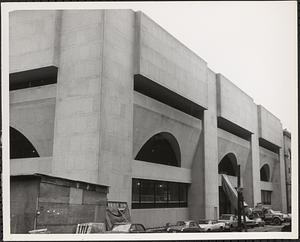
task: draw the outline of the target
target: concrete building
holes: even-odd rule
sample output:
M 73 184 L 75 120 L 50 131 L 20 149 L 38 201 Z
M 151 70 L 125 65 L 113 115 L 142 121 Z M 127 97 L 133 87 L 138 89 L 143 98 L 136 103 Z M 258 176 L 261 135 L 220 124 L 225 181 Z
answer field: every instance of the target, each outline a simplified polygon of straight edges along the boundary
M 241 166 L 242 182 L 245 200 L 250 207 L 260 202 L 271 204 L 275 210 L 287 211 L 286 182 L 283 129 L 280 120 L 262 106 L 254 103 L 253 99 L 222 75 L 211 71 L 204 60 L 191 51 L 143 13 L 129 10 L 44 10 L 40 11 L 15 11 L 10 13 L 10 110 L 11 178 L 24 174 L 41 174 L 100 186 L 108 187 L 107 200 L 125 202 L 129 205 L 132 219 L 149 227 L 187 219 L 216 218 L 222 213 L 234 211 L 234 207 L 222 188 L 221 174 L 226 174 L 232 185 L 237 187 L 237 165 Z M 13 182 L 10 191 L 16 189 Z M 99 196 L 95 192 L 90 196 Z

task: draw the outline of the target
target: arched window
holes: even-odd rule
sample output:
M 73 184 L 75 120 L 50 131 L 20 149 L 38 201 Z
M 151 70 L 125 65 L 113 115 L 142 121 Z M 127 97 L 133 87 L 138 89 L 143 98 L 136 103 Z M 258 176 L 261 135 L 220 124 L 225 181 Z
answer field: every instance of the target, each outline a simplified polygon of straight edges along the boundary
M 11 159 L 20 158 L 24 158 L 39 157 L 39 155 L 37 151 L 28 139 L 21 133 L 15 129 L 11 127 L 10 128 L 10 157 Z
M 228 153 L 230 154 L 225 155 L 221 161 L 218 166 L 218 173 L 220 174 L 224 174 L 232 176 L 237 176 L 237 160 L 234 154 L 232 153 Z
M 269 165 L 265 164 L 260 170 L 260 180 L 262 181 L 266 181 L 267 183 L 270 179 L 270 170 Z
M 135 158 L 137 160 L 168 165 L 180 167 L 181 161 L 181 157 L 180 148 L 178 143 L 176 139 L 172 134 L 165 132 L 161 132 L 151 137 L 143 146 L 140 150 Z

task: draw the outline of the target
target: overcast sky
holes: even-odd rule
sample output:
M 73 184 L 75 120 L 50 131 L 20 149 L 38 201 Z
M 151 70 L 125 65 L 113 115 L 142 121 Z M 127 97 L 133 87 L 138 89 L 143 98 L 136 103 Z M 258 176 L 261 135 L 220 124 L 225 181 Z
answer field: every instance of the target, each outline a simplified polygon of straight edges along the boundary
M 293 130 L 297 119 L 297 72 L 296 25 L 296 2 L 205 2 L 175 3 L 165 2 L 153 4 L 144 3 L 134 7 L 134 10 L 141 10 L 206 61 L 208 65 L 214 72 L 221 73 L 252 97 L 256 104 L 261 104 L 280 119 L 284 127 Z

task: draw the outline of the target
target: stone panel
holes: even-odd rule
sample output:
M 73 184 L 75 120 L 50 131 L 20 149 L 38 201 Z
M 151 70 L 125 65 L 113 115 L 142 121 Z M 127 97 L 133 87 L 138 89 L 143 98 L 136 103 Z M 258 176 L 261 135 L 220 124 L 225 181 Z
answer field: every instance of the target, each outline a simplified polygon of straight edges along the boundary
M 103 62 L 101 66 L 102 70 L 100 101 L 100 145 L 98 179 L 97 183 L 104 184 L 108 184 L 110 187 L 108 196 L 108 200 L 114 201 L 131 202 L 131 171 L 132 151 L 133 105 L 133 82 L 135 43 L 135 13 L 130 10 L 105 10 L 102 17 L 104 22 L 103 37 Z
M 221 117 L 253 133 L 255 130 L 255 124 L 258 121 L 254 118 L 256 111 L 256 106 L 253 101 L 253 99 L 236 86 L 225 77 L 221 74 L 217 74 L 217 113 L 218 117 Z
M 23 134 L 33 145 L 41 157 L 45 157 L 52 156 L 53 152 L 54 128 L 55 106 L 55 98 L 48 98 L 50 99 L 31 100 L 33 101 L 15 102 L 10 104 L 10 126 L 14 128 Z M 18 95 L 20 99 L 25 99 L 30 96 L 30 92 L 23 90 L 19 90 L 14 92 L 14 97 Z
M 140 74 L 177 93 L 185 97 L 205 108 L 207 108 L 207 81 L 206 77 L 207 67 L 206 62 L 172 36 L 161 27 L 141 12 L 137 12 L 137 22 L 138 30 L 137 34 L 138 40 L 137 67 L 136 74 Z
M 59 53 L 60 58 L 57 85 L 56 107 L 54 132 L 55 138 L 54 142 L 53 163 L 53 174 L 64 177 L 94 183 L 98 183 L 100 123 L 100 106 L 102 66 L 103 30 L 103 10 L 90 10 L 86 11 L 78 10 L 64 10 L 61 14 L 60 46 Z
M 283 137 L 282 132 L 282 125 L 279 119 L 262 106 L 260 105 L 259 104 L 257 108 L 258 112 L 258 128 L 259 126 L 258 132 L 259 138 L 262 138 L 278 146 L 279 147 L 281 147 Z
M 161 132 L 169 132 L 174 136 L 179 144 L 181 155 L 181 167 L 191 169 L 202 127 L 201 128 L 202 121 L 181 112 L 166 105 L 156 101 L 141 94 L 135 92 L 134 99 L 135 98 L 133 128 L 134 126 L 133 139 L 133 160 L 139 151 L 146 142 L 154 135 Z
M 10 73 L 43 67 L 52 65 L 57 66 L 56 48 L 58 47 L 57 36 L 57 30 L 59 27 L 59 11 L 47 10 L 42 11 L 32 10 L 20 10 L 11 12 L 9 17 L 10 19 L 9 29 L 10 65 L 9 64 Z

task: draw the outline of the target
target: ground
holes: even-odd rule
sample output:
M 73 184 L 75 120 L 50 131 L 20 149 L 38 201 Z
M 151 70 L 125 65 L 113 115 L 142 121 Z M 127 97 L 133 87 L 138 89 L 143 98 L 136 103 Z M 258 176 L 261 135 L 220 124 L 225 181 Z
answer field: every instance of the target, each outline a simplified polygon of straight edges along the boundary
M 248 232 L 280 232 L 282 227 L 287 224 L 283 224 L 279 226 L 271 225 L 266 225 L 263 227 L 257 227 L 249 229 L 248 228 Z

